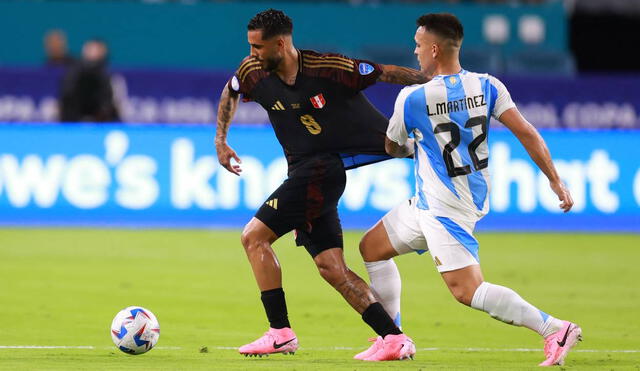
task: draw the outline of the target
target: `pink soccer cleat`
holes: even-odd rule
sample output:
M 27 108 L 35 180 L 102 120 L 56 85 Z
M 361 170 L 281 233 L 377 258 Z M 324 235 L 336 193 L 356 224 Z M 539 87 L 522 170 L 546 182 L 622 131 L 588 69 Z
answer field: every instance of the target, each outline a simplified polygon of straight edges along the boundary
M 404 334 L 400 334 L 398 335 L 388 335 L 383 338 L 382 347 L 375 353 L 363 360 L 368 361 L 380 361 L 399 360 L 412 359 L 416 352 L 415 344 L 413 342 L 409 337 Z
M 369 342 L 373 342 L 373 344 L 366 350 L 357 354 L 353 358 L 357 360 L 364 360 L 374 354 L 380 349 L 382 348 L 383 343 L 383 339 L 381 336 L 377 336 L 377 337 L 369 339 Z
M 251 343 L 244 345 L 239 348 L 239 353 L 248 356 L 262 356 L 274 353 L 295 354 L 295 352 L 298 348 L 298 342 L 295 333 L 289 328 L 276 329 L 270 328 L 263 336 Z
M 581 334 L 582 332 L 581 328 L 575 324 L 567 321 L 563 321 L 564 325 L 562 329 L 546 337 L 545 340 L 544 352 L 547 359 L 538 365 L 542 366 L 563 365 L 566 357 L 568 353 L 577 342 L 582 340 Z

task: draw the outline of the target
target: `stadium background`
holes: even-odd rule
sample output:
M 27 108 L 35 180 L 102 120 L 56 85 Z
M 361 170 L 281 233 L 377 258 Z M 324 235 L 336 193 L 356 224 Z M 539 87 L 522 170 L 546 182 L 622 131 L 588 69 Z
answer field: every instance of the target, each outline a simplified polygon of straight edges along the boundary
M 38 284 L 51 278 L 46 268 L 36 274 L 33 270 L 44 256 L 53 261 L 68 261 L 67 270 L 90 266 L 106 249 L 127 259 L 156 253 L 139 247 L 171 241 L 179 245 L 208 243 L 237 252 L 227 261 L 233 272 L 241 267 L 246 290 L 241 292 L 253 306 L 245 316 L 261 315 L 247 268 L 236 234 L 217 230 L 240 228 L 285 176 L 286 164 L 262 108 L 252 103 L 241 103 L 228 139 L 243 159 L 244 175 L 238 179 L 219 168 L 213 146 L 214 124 L 219 91 L 248 50 L 245 25 L 251 16 L 268 7 L 281 8 L 293 18 L 296 47 L 338 52 L 379 62 L 416 66 L 412 53 L 415 18 L 425 12 L 449 11 L 459 16 L 465 27 L 462 63 L 467 70 L 493 73 L 504 81 L 522 112 L 542 133 L 575 200 L 574 211 L 561 216 L 546 181 L 511 134 L 494 121 L 491 129 L 492 213 L 477 225 L 480 231 L 517 231 L 523 234 L 480 234 L 481 243 L 507 240 L 536 246 L 565 244 L 567 256 L 584 254 L 607 265 L 615 279 L 600 275 L 621 288 L 632 304 L 640 299 L 634 280 L 639 278 L 630 261 L 637 261 L 640 225 L 640 59 L 632 48 L 640 39 L 635 27 L 640 21 L 640 6 L 636 1 L 596 0 L 539 1 L 330 1 L 324 2 L 162 1 L 0 1 L 0 213 L 0 277 L 5 278 L 0 294 L 5 319 L 17 313 L 11 298 L 44 294 Z M 57 98 L 65 68 L 44 66 L 43 35 L 54 28 L 66 32 L 71 53 L 77 56 L 84 41 L 99 36 L 110 48 L 111 82 L 122 123 L 59 123 Z M 394 160 L 348 172 L 348 187 L 339 206 L 345 227 L 362 230 L 414 191 L 410 161 Z M 5 333 L 15 346 L 36 343 L 55 346 L 61 338 L 21 335 L 27 319 L 4 322 Z M 365 93 L 382 112 L 389 116 L 398 87 L 379 83 Z M 156 303 L 148 292 L 119 295 L 114 308 L 99 308 L 109 316 L 138 298 L 162 309 L 166 303 Z M 158 264 L 172 266 L 173 253 L 188 251 L 219 268 L 215 258 L 177 245 L 175 250 L 159 248 L 166 260 L 150 259 Z M 149 240 L 117 228 L 206 228 L 212 235 L 187 230 L 174 232 L 150 229 Z M 516 264 L 512 274 L 539 281 L 540 276 L 527 276 L 528 264 L 516 265 L 520 257 L 504 247 L 505 264 Z M 582 274 L 588 287 L 598 265 L 590 260 Z M 629 310 L 629 304 L 612 300 L 609 311 Z M 96 287 L 98 292 L 108 293 L 107 273 Z M 354 247 L 347 253 L 351 266 L 359 264 Z M 348 244 L 355 245 L 361 231 L 347 233 Z M 614 251 L 600 251 L 597 260 L 592 250 L 609 243 Z M 60 278 L 75 291 L 78 277 Z M 640 348 L 637 343 L 612 345 L 629 350 Z M 283 252 L 286 258 L 302 262 L 306 257 Z M 610 232 L 591 238 L 576 232 Z M 409 277 L 422 268 L 407 263 Z M 632 358 L 621 366 L 639 365 L 635 352 Z M 255 326 L 234 341 L 240 342 L 256 330 Z M 135 263 L 106 260 L 123 268 Z M 215 301 L 211 305 L 233 306 L 226 301 Z M 340 300 L 327 291 L 328 302 Z M 566 234 L 533 234 L 529 232 L 562 232 Z M 43 309 L 26 311 L 37 317 Z M 92 250 L 90 258 L 77 249 Z M 27 368 L 37 363 L 13 364 Z M 211 290 L 205 285 L 196 285 L 199 290 Z M 63 287 L 56 295 L 69 294 Z

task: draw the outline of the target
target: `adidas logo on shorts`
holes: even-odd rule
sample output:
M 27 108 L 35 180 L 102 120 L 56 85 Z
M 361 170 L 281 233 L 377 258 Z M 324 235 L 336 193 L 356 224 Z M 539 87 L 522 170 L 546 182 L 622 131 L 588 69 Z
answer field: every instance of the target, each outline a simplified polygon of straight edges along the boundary
M 278 199 L 276 198 L 274 199 L 272 199 L 265 202 L 265 204 L 275 209 L 276 211 L 278 208 Z

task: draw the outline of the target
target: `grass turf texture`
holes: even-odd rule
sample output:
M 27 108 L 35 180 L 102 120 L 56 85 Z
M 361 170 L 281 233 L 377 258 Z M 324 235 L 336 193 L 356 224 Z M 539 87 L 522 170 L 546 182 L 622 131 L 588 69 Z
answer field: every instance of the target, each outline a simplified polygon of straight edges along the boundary
M 295 247 L 291 236 L 286 236 L 274 245 L 281 262 L 291 321 L 303 347 L 293 356 L 273 355 L 267 358 L 244 358 L 234 348 L 254 339 L 268 329 L 258 292 L 239 240 L 239 231 L 164 231 L 33 229 L 0 229 L 0 346 L 14 345 L 93 346 L 94 349 L 0 349 L 0 369 L 349 369 L 533 369 L 543 359 L 541 338 L 531 331 L 502 324 L 483 313 L 457 304 L 441 281 L 428 254 L 403 256 L 396 259 L 403 278 L 403 326 L 419 347 L 416 360 L 370 364 L 350 359 L 354 354 L 366 347 L 371 331 L 337 293 L 321 279 L 304 249 Z M 582 326 L 585 340 L 576 348 L 598 352 L 571 352 L 565 369 L 640 369 L 640 353 L 606 352 L 610 350 L 640 350 L 638 267 L 640 235 L 499 234 L 479 234 L 481 257 L 486 281 L 511 287 L 526 299 L 554 316 L 573 320 Z M 109 333 L 110 321 L 119 310 L 132 304 L 150 308 L 160 321 L 162 331 L 158 348 L 140 356 L 128 356 L 113 347 Z M 362 277 L 367 277 L 356 248 L 361 232 L 345 233 L 347 263 Z M 503 351 L 518 348 L 541 350 L 537 352 Z M 208 353 L 199 352 L 206 345 Z

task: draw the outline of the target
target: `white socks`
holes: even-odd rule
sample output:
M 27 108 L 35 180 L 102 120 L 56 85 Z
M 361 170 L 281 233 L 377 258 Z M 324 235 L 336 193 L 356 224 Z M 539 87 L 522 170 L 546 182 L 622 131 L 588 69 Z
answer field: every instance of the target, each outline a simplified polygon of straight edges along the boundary
M 523 299 L 514 291 L 508 288 L 483 281 L 474 294 L 470 307 L 484 311 L 493 317 L 508 324 L 512 324 L 518 326 L 523 326 L 537 332 L 544 337 L 546 337 L 562 328 L 563 322 L 541 311 L 530 304 Z
M 486 312 L 494 318 L 506 323 L 526 327 L 538 333 L 545 338 L 563 328 L 563 322 L 541 311 L 527 302 L 514 291 L 506 287 L 484 282 L 476 289 L 470 307 Z M 399 272 L 393 259 L 374 262 L 364 262 L 369 275 L 372 292 L 398 327 L 401 327 L 400 307 L 401 285 L 401 280 Z
M 389 315 L 397 326 L 401 327 L 400 307 L 401 287 L 401 280 L 399 272 L 393 259 L 373 262 L 364 262 L 369 275 L 371 288 L 374 294 Z

